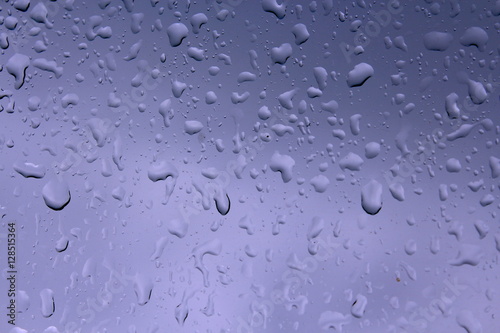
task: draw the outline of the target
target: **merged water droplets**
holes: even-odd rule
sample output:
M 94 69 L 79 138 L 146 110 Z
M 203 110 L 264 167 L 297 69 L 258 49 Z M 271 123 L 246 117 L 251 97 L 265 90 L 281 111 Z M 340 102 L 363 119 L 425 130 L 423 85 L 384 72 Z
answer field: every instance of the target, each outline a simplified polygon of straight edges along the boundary
M 144 305 L 148 303 L 151 298 L 152 293 L 154 285 L 150 278 L 139 273 L 135 276 L 134 289 L 137 299 L 137 303 L 140 305 Z
M 166 29 L 170 44 L 172 47 L 176 47 L 180 45 L 184 39 L 188 36 L 189 31 L 187 27 L 182 23 L 173 23 Z
M 202 273 L 205 288 L 210 285 L 209 277 L 209 273 L 203 261 L 204 255 L 208 254 L 216 256 L 220 254 L 222 249 L 222 243 L 218 238 L 211 240 L 204 243 L 195 247 L 192 252 L 195 262 L 194 266 Z
M 370 180 L 367 184 L 362 187 L 361 194 L 361 204 L 365 212 L 371 215 L 375 215 L 381 210 L 382 206 L 382 200 L 383 186 L 378 181 L 374 180 Z
M 14 85 L 14 89 L 19 89 L 24 85 L 25 81 L 26 71 L 31 62 L 28 56 L 24 55 L 25 54 L 16 53 L 7 60 L 5 66 L 9 74 L 10 74 L 15 78 Z
M 374 75 L 374 70 L 372 66 L 366 63 L 362 63 L 355 65 L 353 69 L 348 73 L 347 82 L 348 86 L 351 87 L 357 87 L 363 85 L 368 79 Z
M 423 40 L 424 45 L 428 50 L 435 51 L 446 51 L 450 47 L 453 40 L 453 35 L 450 33 L 436 31 L 432 31 L 424 35 Z
M 66 181 L 61 179 L 55 178 L 49 181 L 43 186 L 42 193 L 45 204 L 50 208 L 54 210 L 61 210 L 70 202 L 71 198 L 69 187 Z
M 53 290 L 46 288 L 41 291 L 40 290 L 41 306 L 41 312 L 43 316 L 43 317 L 47 318 L 51 317 L 54 313 L 56 309 Z
M 16 163 L 13 165 L 13 169 L 21 175 L 26 178 L 30 178 L 30 177 L 39 179 L 44 177 L 46 173 L 46 168 L 42 165 L 36 164 L 29 162 L 25 162 L 23 163 Z
M 165 160 L 161 160 L 151 164 L 148 170 L 148 177 L 151 181 L 155 182 L 160 181 L 165 181 L 165 194 L 164 199 L 161 203 L 165 204 L 167 203 L 174 190 L 177 180 L 179 172 L 176 167 L 172 164 Z
M 295 164 L 295 160 L 291 156 L 287 155 L 283 155 L 278 152 L 274 152 L 271 159 L 270 166 L 271 170 L 275 172 L 280 172 L 283 182 L 287 183 L 292 179 L 293 173 L 293 168 Z

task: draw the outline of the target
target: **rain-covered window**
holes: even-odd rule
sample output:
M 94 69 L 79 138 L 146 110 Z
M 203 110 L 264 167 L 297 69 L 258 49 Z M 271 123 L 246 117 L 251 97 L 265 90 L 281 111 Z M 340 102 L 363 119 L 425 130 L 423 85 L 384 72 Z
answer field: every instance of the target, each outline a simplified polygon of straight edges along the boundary
M 492 333 L 500 331 L 500 0 L 348 0 L 4 0 L 0 5 L 0 263 L 2 269 L 0 331 L 10 333 L 165 333 L 169 332 L 244 333 L 271 332 L 417 333 L 434 332 Z

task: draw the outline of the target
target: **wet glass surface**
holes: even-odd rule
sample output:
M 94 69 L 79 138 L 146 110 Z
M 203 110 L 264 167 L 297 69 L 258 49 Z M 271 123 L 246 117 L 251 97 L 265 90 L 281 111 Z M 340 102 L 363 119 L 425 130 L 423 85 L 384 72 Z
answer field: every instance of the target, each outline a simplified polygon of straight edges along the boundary
M 241 332 L 469 332 L 496 332 L 500 326 L 500 222 L 499 218 L 500 162 L 500 1 L 430 0 L 399 1 L 161 0 L 9 0 L 0 4 L 0 187 L 2 294 L 1 332 L 86 333 Z M 15 235 L 15 264 L 10 263 L 11 235 Z M 7 308 L 14 299 L 15 311 Z

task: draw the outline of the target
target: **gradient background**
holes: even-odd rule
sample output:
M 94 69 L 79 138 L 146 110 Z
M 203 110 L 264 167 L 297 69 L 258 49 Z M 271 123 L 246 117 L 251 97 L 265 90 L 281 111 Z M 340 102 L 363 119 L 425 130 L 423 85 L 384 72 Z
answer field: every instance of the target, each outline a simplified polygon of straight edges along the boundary
M 1 51 L 2 111 L 0 115 L 0 206 L 4 244 L 8 221 L 17 221 L 18 290 L 26 295 L 17 302 L 19 332 L 68 332 L 318 332 L 322 331 L 365 332 L 495 332 L 500 328 L 499 259 L 500 250 L 499 183 L 493 176 L 489 157 L 499 158 L 500 111 L 499 84 L 500 30 L 499 1 L 351 1 L 284 1 L 284 16 L 263 10 L 274 1 L 210 0 L 188 1 L 32 1 L 26 12 L 15 9 L 13 0 L 2 2 L 0 31 L 10 44 Z M 41 188 L 53 178 L 67 182 L 72 201 L 58 212 L 45 206 Z M 177 168 L 179 174 L 168 204 L 163 204 L 167 180 L 152 182 L 147 175 L 152 162 L 166 160 Z M 382 184 L 383 207 L 377 215 L 366 214 L 361 205 L 361 188 L 373 179 Z M 18 90 L 5 65 L 17 53 L 31 57 L 24 85 Z M 293 178 L 287 183 L 269 167 L 274 152 L 294 158 Z M 345 81 L 349 72 L 362 61 L 371 65 L 375 74 L 361 86 L 350 88 Z M 424 34 L 434 31 L 449 33 L 454 37 L 446 51 L 428 50 L 423 43 Z M 483 50 L 459 42 L 469 27 L 482 27 L 489 39 Z M 208 241 L 221 246 L 202 258 L 208 272 L 208 287 L 196 265 L 192 252 Z M 42 179 L 25 178 L 13 169 L 14 163 L 42 164 L 47 171 Z M 190 31 L 179 47 L 171 47 L 166 29 L 175 22 L 183 22 Z M 479 82 L 489 94 L 484 104 L 472 104 L 465 78 Z M 322 66 L 329 75 L 321 97 L 308 98 L 307 88 L 318 87 L 313 68 Z M 320 252 L 310 255 L 307 235 L 316 216 L 324 220 L 324 228 L 315 239 Z M 271 49 L 289 42 L 293 53 L 282 66 L 271 61 Z M 342 170 L 338 162 L 352 151 L 365 160 L 359 171 Z M 64 70 L 60 78 L 33 65 L 37 57 L 56 62 Z M 450 119 L 445 111 L 445 98 L 456 92 L 462 118 Z M 42 314 L 41 291 L 53 290 L 55 310 L 47 319 Z M 225 217 L 216 210 L 213 193 L 227 193 L 232 205 Z M 481 259 L 474 265 L 453 265 L 454 258 L 472 248 Z M 160 102 L 170 98 L 173 118 L 167 128 L 159 111 Z M 306 25 L 310 38 L 297 46 L 292 30 L 297 23 Z M 475 125 L 468 136 L 450 142 L 445 137 L 465 124 Z M 324 193 L 317 193 L 309 181 L 320 173 L 330 180 Z M 168 225 L 175 219 L 189 228 L 182 239 L 170 233 Z M 199 120 L 205 127 L 193 136 L 184 132 L 185 120 Z M 89 40 L 86 33 L 109 25 L 112 37 Z M 381 144 L 380 154 L 372 159 L 365 158 L 365 145 L 371 141 Z M 99 148 L 88 123 L 99 123 L 106 141 Z M 281 105 L 277 96 L 296 88 L 290 111 Z M 190 19 L 200 12 L 209 20 L 194 34 Z M 39 23 L 30 16 L 44 4 L 49 24 Z M 353 303 L 363 302 L 363 296 L 368 300 L 362 318 L 352 316 Z M 405 201 L 396 200 L 388 189 L 398 182 L 404 189 Z M 277 124 L 289 125 L 294 131 L 278 137 L 270 127 Z M 450 157 L 460 160 L 461 172 L 450 173 L 445 166 Z M 189 46 L 205 50 L 202 62 L 186 55 Z M 188 85 L 180 98 L 173 96 L 172 84 L 175 80 Z M 79 95 L 78 104 L 63 107 L 62 98 L 70 93 Z M 350 117 L 361 114 L 359 135 L 350 130 Z M 123 170 L 113 162 L 113 148 L 121 146 Z M 238 75 L 245 70 L 256 75 L 255 81 L 238 83 Z M 474 227 L 480 219 L 490 230 L 482 240 Z M 143 14 L 140 33 L 131 29 L 134 14 Z M 202 175 L 203 168 L 216 168 L 220 175 L 212 180 Z M 250 93 L 245 103 L 232 103 L 231 94 Z M 268 120 L 258 118 L 258 110 L 265 105 L 273 112 Z M 339 108 L 332 113 L 321 107 L 334 99 Z M 204 102 L 208 90 L 218 95 L 214 105 Z M 66 251 L 55 251 L 61 237 L 69 242 Z M 140 41 L 137 57 L 129 61 L 130 48 Z M 439 186 L 446 186 L 450 196 L 440 201 Z M 111 92 L 121 100 L 115 108 L 108 104 Z M 6 304 L 7 282 L 2 278 L 2 304 Z M 38 96 L 40 107 L 30 110 L 28 101 Z M 125 194 L 122 200 L 115 199 L 112 192 L 121 187 Z M 489 194 L 495 201 L 484 207 L 479 201 Z M 476 192 L 469 189 L 469 182 L 484 181 Z M 1 332 L 11 331 L 2 312 Z M 101 25 L 91 28 L 92 16 L 102 17 Z M 417 251 L 410 256 L 404 249 L 415 242 Z M 365 52 L 357 55 L 349 50 L 361 44 Z M 226 149 L 219 153 L 214 141 L 221 139 Z M 131 83 L 137 74 L 144 80 L 137 88 Z M 346 138 L 333 137 L 332 130 L 343 130 Z M 217 76 L 208 73 L 211 66 L 220 67 Z M 298 109 L 301 100 L 308 104 L 304 114 Z M 157 260 L 153 255 L 160 245 L 164 250 Z M 439 241 L 439 251 L 431 251 L 431 243 Z M 47 46 L 42 53 L 33 48 L 41 43 Z M 401 111 L 410 103 L 415 105 L 410 113 Z M 280 219 L 279 234 L 273 234 L 273 227 Z M 6 266 L 5 250 L 1 250 L 2 267 Z M 250 232 L 240 227 L 243 222 L 251 225 Z M 95 161 L 87 162 L 88 154 L 95 154 Z M 19 20 L 13 28 L 9 15 Z M 206 208 L 198 188 L 205 192 Z M 390 79 L 399 74 L 399 85 Z M 102 169 L 112 170 L 104 177 Z M 261 140 L 268 133 L 272 140 Z

